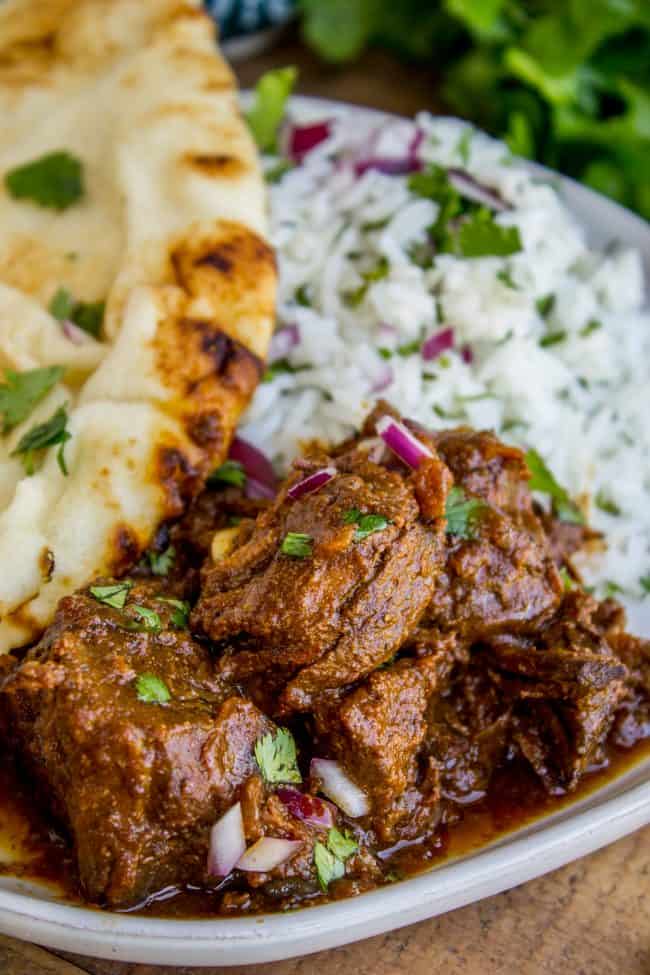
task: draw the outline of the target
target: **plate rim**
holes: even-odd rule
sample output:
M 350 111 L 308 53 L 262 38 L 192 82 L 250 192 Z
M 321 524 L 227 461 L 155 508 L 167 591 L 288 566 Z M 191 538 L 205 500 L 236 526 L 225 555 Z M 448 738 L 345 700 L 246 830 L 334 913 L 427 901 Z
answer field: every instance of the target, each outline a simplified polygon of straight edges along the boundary
M 540 876 L 622 837 L 650 823 L 650 759 L 633 767 L 645 778 L 608 797 L 601 789 L 591 793 L 589 807 L 572 811 L 570 804 L 556 817 L 541 817 L 534 828 L 405 880 L 354 897 L 286 913 L 234 918 L 181 920 L 111 913 L 0 887 L 0 932 L 56 949 L 132 963 L 235 966 L 281 960 L 340 946 L 445 913 Z M 583 212 L 580 221 L 590 233 L 589 220 L 584 215 L 593 207 L 608 210 L 626 224 L 625 241 L 645 249 L 644 264 L 647 272 L 650 267 L 650 226 L 641 217 L 573 180 L 541 165 L 522 160 L 524 165 L 558 180 L 569 208 Z M 339 100 L 299 95 L 291 97 L 290 105 L 297 108 L 348 111 L 386 120 L 403 120 L 405 116 Z M 630 771 L 609 781 L 608 786 L 622 784 Z

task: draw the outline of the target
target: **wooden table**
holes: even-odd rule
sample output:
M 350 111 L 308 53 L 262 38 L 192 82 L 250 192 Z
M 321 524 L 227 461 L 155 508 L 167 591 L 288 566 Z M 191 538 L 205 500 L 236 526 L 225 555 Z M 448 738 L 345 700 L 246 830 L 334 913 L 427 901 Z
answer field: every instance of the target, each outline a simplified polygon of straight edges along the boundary
M 447 915 L 347 947 L 284 962 L 233 969 L 162 968 L 104 961 L 57 953 L 0 936 L 0 975 L 192 975 L 234 972 L 244 975 L 263 970 L 264 975 L 312 975 L 317 972 L 343 975 L 559 975 L 650 975 L 650 826 L 590 856 L 538 880 Z M 301 73 L 300 91 L 355 102 L 409 115 L 422 108 L 439 109 L 433 72 L 400 65 L 384 53 L 367 54 L 357 66 L 341 69 L 321 65 L 289 35 L 275 50 L 237 67 L 241 83 L 250 87 L 264 70 L 275 65 L 296 64 Z

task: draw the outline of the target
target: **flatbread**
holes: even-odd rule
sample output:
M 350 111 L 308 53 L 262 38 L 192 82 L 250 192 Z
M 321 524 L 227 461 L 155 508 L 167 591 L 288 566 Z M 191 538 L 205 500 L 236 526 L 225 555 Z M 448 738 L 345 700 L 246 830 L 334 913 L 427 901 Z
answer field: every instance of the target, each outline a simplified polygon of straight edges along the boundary
M 58 363 L 67 369 L 63 378 L 29 417 L 0 442 L 0 653 L 35 639 L 50 621 L 59 598 L 98 575 L 122 573 L 137 559 L 162 521 L 179 516 L 210 470 L 224 458 L 238 418 L 259 381 L 273 325 L 276 282 L 275 258 L 268 244 L 265 189 L 254 145 L 239 113 L 233 77 L 215 44 L 212 22 L 190 0 L 3 0 L 0 11 L 0 366 L 20 371 Z M 82 160 L 85 190 L 82 200 L 59 212 L 10 196 L 3 182 L 6 171 L 61 149 Z M 38 471 L 29 478 L 12 451 L 24 432 L 45 419 L 66 402 L 72 439 L 65 445 L 67 478 L 57 464 L 55 447 L 45 451 Z M 82 302 L 107 301 L 102 338 L 74 333 L 74 342 L 47 308 L 61 286 Z

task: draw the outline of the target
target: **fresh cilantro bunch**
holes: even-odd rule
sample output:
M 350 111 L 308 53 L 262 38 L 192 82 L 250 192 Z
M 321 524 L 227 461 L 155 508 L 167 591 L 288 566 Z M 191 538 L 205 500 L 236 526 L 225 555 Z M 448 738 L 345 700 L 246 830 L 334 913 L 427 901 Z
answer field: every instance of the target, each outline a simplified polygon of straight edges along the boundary
M 441 74 L 444 101 L 455 111 L 505 139 L 512 151 L 559 169 L 650 218 L 650 3 L 646 0 L 403 0 L 397 4 L 389 0 L 301 0 L 304 34 L 308 42 L 328 61 L 343 61 L 356 57 L 368 43 L 384 44 L 408 59 L 432 60 Z

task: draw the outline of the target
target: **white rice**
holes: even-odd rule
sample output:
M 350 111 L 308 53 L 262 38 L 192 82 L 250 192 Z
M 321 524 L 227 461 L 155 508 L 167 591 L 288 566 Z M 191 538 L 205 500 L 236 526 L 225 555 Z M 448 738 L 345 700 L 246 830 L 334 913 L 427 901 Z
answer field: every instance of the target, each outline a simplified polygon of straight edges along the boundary
M 330 136 L 271 189 L 272 236 L 280 261 L 279 327 L 297 324 L 300 341 L 287 354 L 296 372 L 283 372 L 261 385 L 241 431 L 284 467 L 308 439 L 338 440 L 357 428 L 376 399 L 373 389 L 386 382 L 381 394 L 404 414 L 434 429 L 461 423 L 494 430 L 507 441 L 539 450 L 560 482 L 587 507 L 590 523 L 608 537 L 607 553 L 582 564 L 588 582 L 601 586 L 613 581 L 631 597 L 642 595 L 641 578 L 650 574 L 650 312 L 644 307 L 643 274 L 638 253 L 617 247 L 604 254 L 593 251 L 551 182 L 538 179 L 508 154 L 505 146 L 472 129 L 456 120 L 420 115 L 414 123 L 400 121 L 378 124 L 341 111 Z M 524 250 L 509 257 L 468 259 L 441 253 L 431 269 L 423 270 L 408 257 L 412 243 L 425 240 L 426 229 L 435 220 L 437 204 L 410 194 L 407 177 L 385 175 L 373 169 L 356 178 L 351 160 L 364 155 L 403 157 L 417 127 L 425 133 L 419 158 L 440 165 L 462 167 L 482 183 L 495 189 L 512 207 L 496 216 L 497 223 L 518 226 Z M 454 328 L 455 348 L 436 361 L 426 363 L 418 352 L 400 356 L 396 348 L 449 327 Z M 345 297 L 365 283 L 361 273 L 375 268 L 383 257 L 389 262 L 386 277 L 369 282 L 362 302 L 353 308 Z M 536 301 L 553 293 L 555 304 L 546 321 L 537 311 Z M 543 348 L 538 341 L 550 332 L 565 331 L 565 340 Z M 610 514 L 595 503 L 597 497 L 615 505 L 621 514 Z M 306 308 L 295 298 L 300 289 L 311 298 Z M 470 346 L 474 361 L 463 362 L 462 346 Z M 602 325 L 586 335 L 580 333 L 594 320 Z M 506 272 L 514 288 L 497 276 Z M 384 220 L 382 229 L 363 229 Z M 378 350 L 394 352 L 388 361 Z

